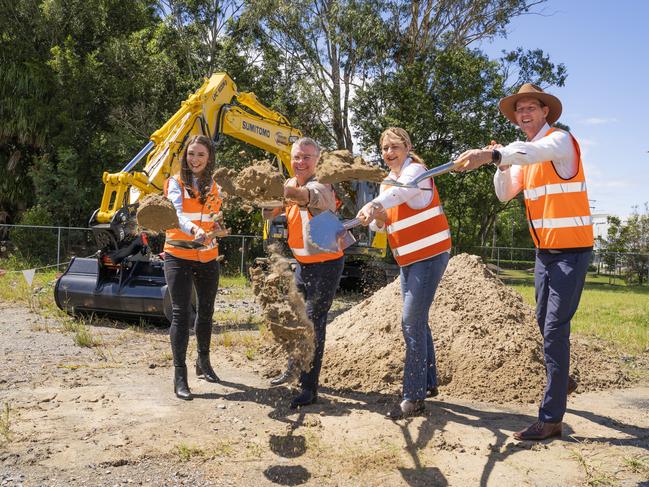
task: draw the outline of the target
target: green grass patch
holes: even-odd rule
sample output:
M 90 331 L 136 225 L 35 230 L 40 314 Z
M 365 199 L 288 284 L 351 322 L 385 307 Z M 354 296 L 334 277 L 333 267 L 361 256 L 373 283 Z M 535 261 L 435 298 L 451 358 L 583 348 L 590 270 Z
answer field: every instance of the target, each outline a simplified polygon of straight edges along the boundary
M 188 461 L 192 458 L 197 457 L 204 457 L 206 453 L 202 448 L 190 445 L 184 443 L 180 443 L 175 447 L 175 451 L 181 461 Z
M 608 341 L 626 353 L 637 354 L 649 351 L 649 286 L 627 286 L 621 280 L 616 284 L 609 284 L 608 277 L 589 273 L 586 282 L 578 310 L 571 323 L 573 332 L 597 337 Z M 509 270 L 500 274 L 501 278 L 522 295 L 531 306 L 535 306 L 533 273 L 524 271 Z

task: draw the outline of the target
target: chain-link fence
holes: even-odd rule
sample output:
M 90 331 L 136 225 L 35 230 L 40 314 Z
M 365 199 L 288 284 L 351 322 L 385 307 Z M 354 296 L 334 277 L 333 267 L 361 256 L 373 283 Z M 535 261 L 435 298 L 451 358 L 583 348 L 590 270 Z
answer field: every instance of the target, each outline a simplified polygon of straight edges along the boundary
M 82 227 L 41 226 L 0 224 L 0 259 L 7 258 L 12 255 L 17 255 L 28 262 L 44 266 L 51 266 L 62 270 L 73 255 L 85 257 L 94 255 L 98 249 L 91 229 Z M 222 270 L 224 274 L 233 275 L 238 274 L 247 275 L 248 269 L 257 257 L 264 255 L 262 237 L 253 235 L 233 235 L 219 239 L 219 251 L 224 258 L 222 262 Z
M 615 279 L 620 279 L 644 285 L 649 284 L 649 254 L 622 252 L 611 252 L 595 249 L 592 254 L 589 270 L 599 275 L 603 275 Z M 473 247 L 466 250 L 467 252 L 481 256 L 484 261 L 494 265 L 497 273 L 503 270 L 533 270 L 536 250 L 532 248 L 492 247 Z

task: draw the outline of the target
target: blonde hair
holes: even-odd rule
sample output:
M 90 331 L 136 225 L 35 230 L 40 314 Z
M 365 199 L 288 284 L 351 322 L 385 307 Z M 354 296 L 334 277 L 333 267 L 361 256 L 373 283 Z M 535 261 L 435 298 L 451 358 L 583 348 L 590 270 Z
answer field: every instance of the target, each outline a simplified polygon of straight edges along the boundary
M 417 154 L 413 150 L 413 146 L 409 134 L 403 128 L 397 127 L 389 127 L 383 131 L 380 137 L 379 146 L 382 147 L 384 139 L 389 136 L 396 138 L 402 142 L 405 146 L 407 148 L 409 157 L 415 162 L 421 164 L 425 166 L 426 165 L 422 158 Z

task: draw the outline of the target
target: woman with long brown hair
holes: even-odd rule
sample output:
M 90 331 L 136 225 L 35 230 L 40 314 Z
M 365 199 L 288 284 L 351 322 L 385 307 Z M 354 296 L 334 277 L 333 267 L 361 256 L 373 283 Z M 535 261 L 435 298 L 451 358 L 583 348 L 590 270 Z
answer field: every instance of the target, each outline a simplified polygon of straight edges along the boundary
M 214 147 L 211 140 L 207 136 L 199 135 L 190 138 L 182 154 L 180 174 L 169 178 L 165 185 L 165 195 L 175 206 L 179 221 L 179 227 L 166 231 L 165 258 L 165 274 L 172 302 L 172 320 L 170 330 L 170 339 L 174 365 L 174 391 L 177 397 L 184 400 L 192 400 L 192 395 L 188 385 L 186 354 L 188 345 L 191 310 L 192 286 L 197 292 L 197 312 L 194 324 L 198 354 L 196 365 L 196 374 L 209 382 L 220 381 L 210 363 L 210 349 L 213 313 L 219 278 L 218 245 L 210 233 L 219 228 L 212 217 L 219 212 L 222 201 L 218 185 L 212 179 L 215 163 Z M 170 241 L 200 241 L 204 247 L 195 249 L 172 245 Z

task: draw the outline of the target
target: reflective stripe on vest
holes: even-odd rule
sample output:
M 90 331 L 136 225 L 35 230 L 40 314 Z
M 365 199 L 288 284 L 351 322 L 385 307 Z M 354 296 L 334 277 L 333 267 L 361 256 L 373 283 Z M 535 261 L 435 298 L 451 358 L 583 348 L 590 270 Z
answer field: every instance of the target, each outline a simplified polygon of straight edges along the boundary
M 586 192 L 586 182 L 574 182 L 572 183 L 564 183 L 550 184 L 529 189 L 524 190 L 524 196 L 526 199 L 535 200 L 546 195 L 551 194 L 567 193 Z
M 425 248 L 451 238 L 450 230 L 444 230 L 440 232 L 402 246 L 394 249 L 392 249 L 394 256 L 400 257 Z
M 592 225 L 592 218 L 589 214 L 588 216 L 568 217 L 561 218 L 541 219 L 534 220 L 530 223 L 537 229 L 543 228 L 550 229 L 587 226 Z
M 563 249 L 592 247 L 594 242 L 592 218 L 590 212 L 586 183 L 579 145 L 572 135 L 569 133 L 577 159 L 577 172 L 572 178 L 564 179 L 556 171 L 551 161 L 545 161 L 534 164 L 522 166 L 523 174 L 523 191 L 530 233 L 536 246 L 541 249 Z M 547 136 L 557 129 L 552 128 L 544 135 Z
M 220 210 L 222 202 L 217 184 L 213 184 L 206 198 L 205 204 L 200 203 L 199 197 L 192 197 L 182 182 L 179 177 L 174 177 L 179 185 L 183 196 L 182 201 L 182 215 L 207 232 L 214 230 L 215 224 L 210 215 L 217 213 Z M 165 243 L 164 251 L 178 258 L 203 262 L 208 262 L 218 258 L 218 242 L 214 239 L 206 249 L 186 249 L 173 246 Z M 187 234 L 179 228 L 175 228 L 166 231 L 166 240 L 181 240 L 190 241 L 195 238 Z M 165 183 L 164 191 L 165 197 L 168 193 L 169 178 Z
M 324 262 L 337 259 L 343 256 L 343 251 L 332 253 L 328 252 L 314 253 L 310 252 L 304 243 L 308 241 L 307 234 L 307 223 L 312 217 L 309 211 L 296 205 L 292 205 L 286 208 L 288 231 L 288 244 L 296 260 L 302 263 L 315 263 Z
M 441 204 L 438 192 L 432 179 L 430 179 L 433 189 L 431 201 L 426 207 L 419 209 L 414 209 L 405 202 L 393 208 L 386 210 L 388 217 L 386 224 L 386 230 L 390 246 L 395 259 L 400 266 L 406 266 L 416 262 L 430 258 L 447 251 L 451 250 L 451 236 L 448 223 Z M 381 187 L 381 191 L 385 191 L 386 187 Z

